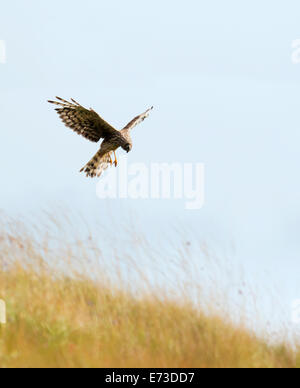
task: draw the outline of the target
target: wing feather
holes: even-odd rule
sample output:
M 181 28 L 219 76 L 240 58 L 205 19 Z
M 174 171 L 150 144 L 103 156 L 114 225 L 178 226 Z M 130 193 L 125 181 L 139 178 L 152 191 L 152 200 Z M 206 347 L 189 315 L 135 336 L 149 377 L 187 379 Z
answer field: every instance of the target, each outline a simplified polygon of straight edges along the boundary
M 142 122 L 148 117 L 150 113 L 153 109 L 155 107 L 152 107 L 145 112 L 140 115 L 137 116 L 126 125 L 121 131 L 121 133 L 132 129 L 136 126 Z
M 101 139 L 114 134 L 114 133 L 118 131 L 114 128 L 101 117 L 92 109 L 88 110 L 72 99 L 72 103 L 59 97 L 56 97 L 58 101 L 54 101 L 50 100 L 48 102 L 55 105 L 60 106 L 56 110 L 61 119 L 65 125 L 80 135 L 93 142 L 97 142 Z

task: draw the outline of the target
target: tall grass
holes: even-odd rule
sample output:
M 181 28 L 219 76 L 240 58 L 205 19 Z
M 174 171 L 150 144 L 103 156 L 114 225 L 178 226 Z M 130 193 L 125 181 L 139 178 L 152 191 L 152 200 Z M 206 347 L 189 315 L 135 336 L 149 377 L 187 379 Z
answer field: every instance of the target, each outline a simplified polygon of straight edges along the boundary
M 209 307 L 205 290 L 198 286 L 193 288 L 203 262 L 193 263 L 188 273 L 189 245 L 185 241 L 171 253 L 169 260 L 172 266 L 166 266 L 163 247 L 153 246 L 149 240 L 130 227 L 127 236 L 122 235 L 120 246 L 116 244 L 116 229 L 91 231 L 86 228 L 80 232 L 76 229 L 85 222 L 66 218 L 59 224 L 54 217 L 48 216 L 48 225 L 42 222 L 32 225 L 2 216 L 0 228 L 0 297 L 6 301 L 8 323 L 0 328 L 0 367 L 277 367 L 296 367 L 300 365 L 299 354 L 285 344 L 269 345 L 240 323 L 232 323 L 226 314 Z M 168 274 L 168 280 L 173 282 L 174 288 L 165 287 L 165 270 Z

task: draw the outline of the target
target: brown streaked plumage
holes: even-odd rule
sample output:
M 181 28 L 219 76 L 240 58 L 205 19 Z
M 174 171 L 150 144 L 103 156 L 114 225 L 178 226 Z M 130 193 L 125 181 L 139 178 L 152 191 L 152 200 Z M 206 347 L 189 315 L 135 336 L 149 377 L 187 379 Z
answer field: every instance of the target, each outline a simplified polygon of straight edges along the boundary
M 57 106 L 56 111 L 66 126 L 70 128 L 80 135 L 93 142 L 97 142 L 101 139 L 103 139 L 100 149 L 96 154 L 80 171 L 80 172 L 84 171 L 88 177 L 100 176 L 109 166 L 113 164 L 112 159 L 112 153 L 115 157 L 115 166 L 117 166 L 117 161 L 115 152 L 120 146 L 128 153 L 132 148 L 132 142 L 130 134 L 131 129 L 135 127 L 149 116 L 149 114 L 153 107 L 142 114 L 136 117 L 120 131 L 117 130 L 103 119 L 92 109 L 86 109 L 73 99 L 71 99 L 72 102 L 67 101 L 59 97 L 55 97 L 58 101 L 49 100 L 48 102 Z

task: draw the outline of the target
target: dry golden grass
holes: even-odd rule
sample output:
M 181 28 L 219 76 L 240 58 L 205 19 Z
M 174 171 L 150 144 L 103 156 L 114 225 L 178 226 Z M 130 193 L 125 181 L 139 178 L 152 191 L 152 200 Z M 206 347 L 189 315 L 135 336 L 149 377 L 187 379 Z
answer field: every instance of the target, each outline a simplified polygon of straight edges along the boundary
M 118 275 L 119 279 L 117 284 L 114 277 L 105 272 L 105 266 L 101 266 L 101 250 L 95 246 L 94 252 L 83 248 L 86 244 L 75 238 L 72 246 L 65 244 L 56 238 L 55 243 L 51 239 L 49 230 L 42 235 L 33 228 L 29 229 L 22 224 L 8 219 L 3 221 L 0 245 L 0 297 L 6 301 L 8 321 L 5 327 L 0 327 L 0 367 L 204 367 L 249 367 L 286 368 L 300 366 L 300 357 L 286 345 L 271 346 L 242 327 L 235 326 L 222 316 L 202 312 L 185 298 L 178 302 L 158 287 L 150 287 L 150 280 L 146 287 L 131 287 L 134 277 Z M 79 266 L 83 263 L 90 262 L 90 267 Z M 93 267 L 93 280 L 88 274 Z M 89 237 L 89 241 L 93 247 L 94 242 Z M 117 273 L 117 265 L 112 272 Z

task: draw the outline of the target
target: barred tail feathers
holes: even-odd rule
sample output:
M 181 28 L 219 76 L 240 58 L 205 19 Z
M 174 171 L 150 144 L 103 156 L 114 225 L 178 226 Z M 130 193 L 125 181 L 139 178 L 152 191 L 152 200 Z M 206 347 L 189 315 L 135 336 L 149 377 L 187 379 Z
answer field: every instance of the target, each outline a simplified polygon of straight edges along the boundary
M 112 165 L 112 153 L 110 152 L 103 154 L 103 151 L 99 150 L 95 155 L 80 171 L 85 173 L 87 177 L 100 177 L 103 172 L 109 167 Z

